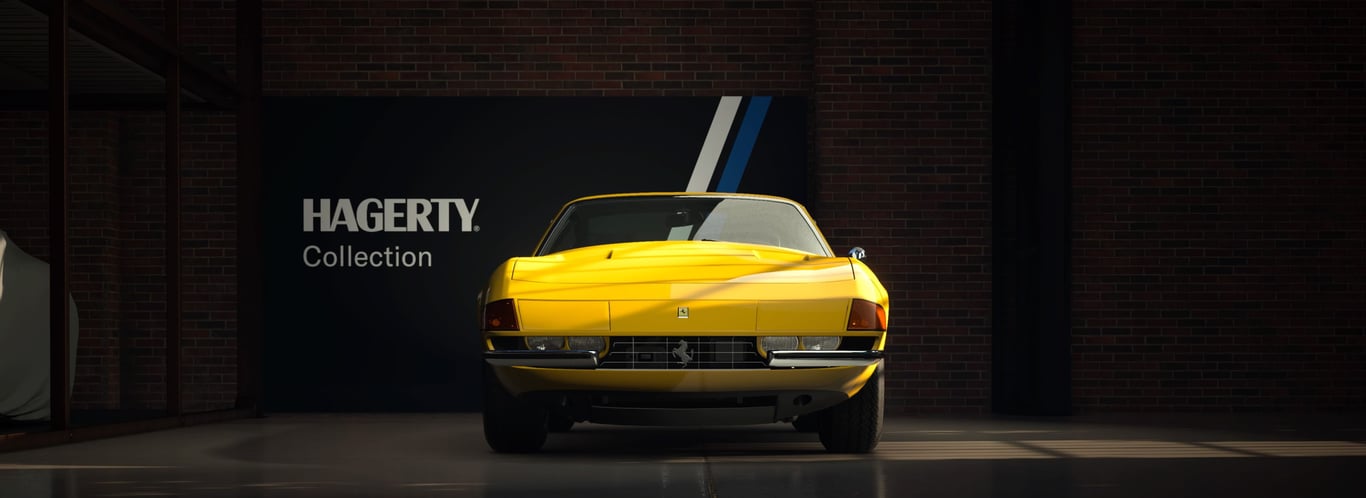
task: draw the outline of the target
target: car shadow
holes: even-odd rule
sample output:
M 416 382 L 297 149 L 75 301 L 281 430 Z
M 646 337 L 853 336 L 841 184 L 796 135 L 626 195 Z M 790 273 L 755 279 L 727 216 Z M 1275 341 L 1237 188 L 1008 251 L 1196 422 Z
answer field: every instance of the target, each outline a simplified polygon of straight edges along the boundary
M 643 427 L 588 424 L 576 424 L 570 431 L 550 434 L 541 452 L 524 454 L 531 457 L 560 458 L 570 454 L 578 458 L 618 459 L 626 457 L 637 457 L 654 459 L 698 457 L 724 455 L 741 455 L 746 456 L 827 454 L 815 433 L 800 433 L 787 424 L 775 424 L 759 426 L 715 427 Z

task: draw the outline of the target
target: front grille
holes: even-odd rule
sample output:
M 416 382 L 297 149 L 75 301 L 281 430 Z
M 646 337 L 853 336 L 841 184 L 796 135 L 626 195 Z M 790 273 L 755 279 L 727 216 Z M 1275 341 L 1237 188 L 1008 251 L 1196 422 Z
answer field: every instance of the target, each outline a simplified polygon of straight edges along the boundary
M 603 369 L 651 369 L 674 370 L 709 369 L 748 369 L 767 368 L 756 348 L 754 337 L 676 336 L 669 337 L 629 336 L 610 338 L 609 352 L 598 365 Z

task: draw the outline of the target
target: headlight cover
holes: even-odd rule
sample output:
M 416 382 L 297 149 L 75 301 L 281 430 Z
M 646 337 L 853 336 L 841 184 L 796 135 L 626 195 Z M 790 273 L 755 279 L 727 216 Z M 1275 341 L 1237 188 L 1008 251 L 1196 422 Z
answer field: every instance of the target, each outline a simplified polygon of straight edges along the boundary
M 840 337 L 834 336 L 808 336 L 801 339 L 802 345 L 802 349 L 814 351 L 826 351 L 838 349 L 840 342 Z
M 604 338 L 600 336 L 582 336 L 578 337 L 568 337 L 568 349 L 573 350 L 579 350 L 601 352 L 606 348 L 606 342 Z
M 760 343 L 763 350 L 767 351 L 798 350 L 798 338 L 794 336 L 767 336 L 761 338 Z
M 560 350 L 564 349 L 564 338 L 560 336 L 527 336 L 526 341 L 528 349 L 544 351 L 547 350 Z

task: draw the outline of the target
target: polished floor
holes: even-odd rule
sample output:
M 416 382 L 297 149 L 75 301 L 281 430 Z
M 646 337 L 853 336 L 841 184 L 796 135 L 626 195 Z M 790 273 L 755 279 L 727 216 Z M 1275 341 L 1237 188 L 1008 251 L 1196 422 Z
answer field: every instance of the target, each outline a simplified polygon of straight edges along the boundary
M 813 435 L 796 433 L 787 425 L 691 430 L 578 425 L 569 433 L 553 434 L 542 454 L 493 455 L 483 443 L 479 416 L 470 414 L 422 414 L 414 415 L 279 415 L 32 450 L 0 454 L 0 497 L 256 497 L 367 496 L 612 497 L 1214 497 L 1366 497 L 1366 415 L 1233 415 L 1034 418 L 890 418 L 880 447 L 871 455 L 825 454 Z

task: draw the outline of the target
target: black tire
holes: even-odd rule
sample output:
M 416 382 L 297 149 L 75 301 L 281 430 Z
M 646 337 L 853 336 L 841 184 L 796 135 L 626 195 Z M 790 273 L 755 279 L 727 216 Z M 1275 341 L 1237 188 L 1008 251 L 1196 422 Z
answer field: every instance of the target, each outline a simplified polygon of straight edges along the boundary
M 495 452 L 506 453 L 523 453 L 537 451 L 543 446 L 547 436 L 547 413 L 544 408 L 519 400 L 506 391 L 498 381 L 495 375 L 486 368 L 484 374 L 484 392 L 483 425 L 486 442 Z
M 569 432 L 576 422 L 572 419 L 564 416 L 556 415 L 550 415 L 548 422 L 548 431 L 554 433 L 560 433 Z
M 819 431 L 821 425 L 819 420 L 825 413 L 825 411 L 820 411 L 797 417 L 792 423 L 795 430 L 802 433 L 813 433 Z
M 819 435 L 821 442 L 830 453 L 867 453 L 872 451 L 879 442 L 883 419 L 883 399 L 884 383 L 880 365 L 861 390 L 851 398 L 826 410 L 823 417 L 817 417 L 820 422 Z

